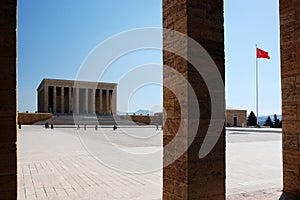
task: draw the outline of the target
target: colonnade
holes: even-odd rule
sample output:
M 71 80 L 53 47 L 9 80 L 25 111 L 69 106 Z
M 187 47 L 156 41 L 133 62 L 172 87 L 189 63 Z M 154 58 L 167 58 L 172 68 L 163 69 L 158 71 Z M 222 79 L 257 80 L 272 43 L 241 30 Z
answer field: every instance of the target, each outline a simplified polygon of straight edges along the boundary
M 92 113 L 101 114 L 114 114 L 116 110 L 116 89 L 94 88 L 85 88 L 64 86 L 46 85 L 38 90 L 38 112 L 64 113 L 77 113 L 94 114 Z

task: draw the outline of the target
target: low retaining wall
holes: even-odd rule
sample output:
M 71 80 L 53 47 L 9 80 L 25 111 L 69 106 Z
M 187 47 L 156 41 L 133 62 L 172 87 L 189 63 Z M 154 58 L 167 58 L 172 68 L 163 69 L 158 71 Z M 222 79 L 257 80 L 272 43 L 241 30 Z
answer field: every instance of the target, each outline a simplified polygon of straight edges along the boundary
M 125 119 L 135 122 L 144 124 L 148 125 L 150 124 L 152 125 L 157 123 L 157 124 L 161 125 L 162 123 L 162 115 L 160 116 L 156 116 L 140 115 L 127 115 L 126 114 Z
M 18 113 L 18 123 L 25 124 L 31 124 L 41 121 L 49 119 L 53 116 L 51 113 Z
M 149 116 L 145 116 L 131 115 L 129 120 L 131 119 L 132 121 L 140 123 L 147 124 L 147 125 L 150 124 L 151 120 Z

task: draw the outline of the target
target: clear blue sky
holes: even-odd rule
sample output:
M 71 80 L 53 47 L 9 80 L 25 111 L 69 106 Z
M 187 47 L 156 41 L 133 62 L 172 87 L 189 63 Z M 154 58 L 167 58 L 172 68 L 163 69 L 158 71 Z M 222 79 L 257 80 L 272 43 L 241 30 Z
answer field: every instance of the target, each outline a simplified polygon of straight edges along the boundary
M 19 111 L 36 111 L 36 89 L 42 79 L 47 78 L 75 79 L 81 65 L 90 52 L 100 43 L 114 35 L 130 29 L 148 27 L 162 27 L 162 8 L 160 0 L 130 0 L 126 1 L 120 0 L 105 1 L 101 0 L 78 1 L 64 0 L 41 1 L 37 0 L 19 0 L 18 11 L 18 91 L 19 95 L 18 102 Z M 255 111 L 255 44 L 269 52 L 271 60 L 259 59 L 259 99 L 260 104 L 259 109 L 260 114 L 268 114 L 281 113 L 279 37 L 279 25 L 278 2 L 273 0 L 255 0 L 247 1 L 225 0 L 225 42 L 226 64 L 226 103 L 228 107 L 249 109 Z M 118 82 L 121 76 L 132 68 L 145 63 L 161 63 L 161 51 L 144 51 L 131 54 L 113 63 L 119 70 L 104 77 L 100 81 Z M 152 109 L 157 110 L 162 103 L 162 89 L 155 84 L 138 89 L 133 95 L 128 106 L 129 111 L 135 111 L 139 109 Z M 122 98 L 118 98 L 118 110 L 127 112 L 122 104 Z M 156 75 L 161 77 L 161 73 Z

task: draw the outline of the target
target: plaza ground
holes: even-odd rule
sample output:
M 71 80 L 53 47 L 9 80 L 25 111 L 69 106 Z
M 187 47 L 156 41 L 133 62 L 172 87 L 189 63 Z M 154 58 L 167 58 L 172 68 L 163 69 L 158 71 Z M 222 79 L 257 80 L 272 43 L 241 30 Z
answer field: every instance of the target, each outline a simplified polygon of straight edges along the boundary
M 127 126 L 113 131 L 111 127 L 96 129 L 92 126 L 88 126 L 85 131 L 83 127 L 78 130 L 71 126 L 61 126 L 54 129 L 46 129 L 42 126 L 23 126 L 18 135 L 18 200 L 28 199 L 32 200 L 37 199 L 96 199 L 161 199 L 162 193 L 162 130 L 157 131 L 155 126 Z M 269 129 L 239 129 L 231 128 L 226 131 L 227 136 L 226 151 L 226 181 L 227 199 L 280 199 L 282 183 L 282 163 L 281 130 Z

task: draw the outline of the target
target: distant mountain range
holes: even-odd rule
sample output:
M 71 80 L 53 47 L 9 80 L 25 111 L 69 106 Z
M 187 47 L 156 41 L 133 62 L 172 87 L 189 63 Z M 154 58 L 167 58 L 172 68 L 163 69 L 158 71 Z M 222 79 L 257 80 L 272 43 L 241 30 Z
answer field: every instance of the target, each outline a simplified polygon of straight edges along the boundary
M 121 115 L 127 115 L 125 114 L 131 115 L 135 114 L 136 115 L 142 115 L 140 114 L 144 115 L 148 115 L 146 114 L 153 115 L 154 115 L 154 112 L 149 110 L 140 109 L 134 112 L 126 112 L 118 111 L 118 114 Z
M 260 116 L 259 115 L 258 120 L 259 125 L 263 125 L 268 117 L 268 115 L 262 115 L 264 116 Z M 278 119 L 281 120 L 282 119 L 282 115 L 276 114 Z M 269 115 L 272 121 L 274 120 L 274 115 Z

